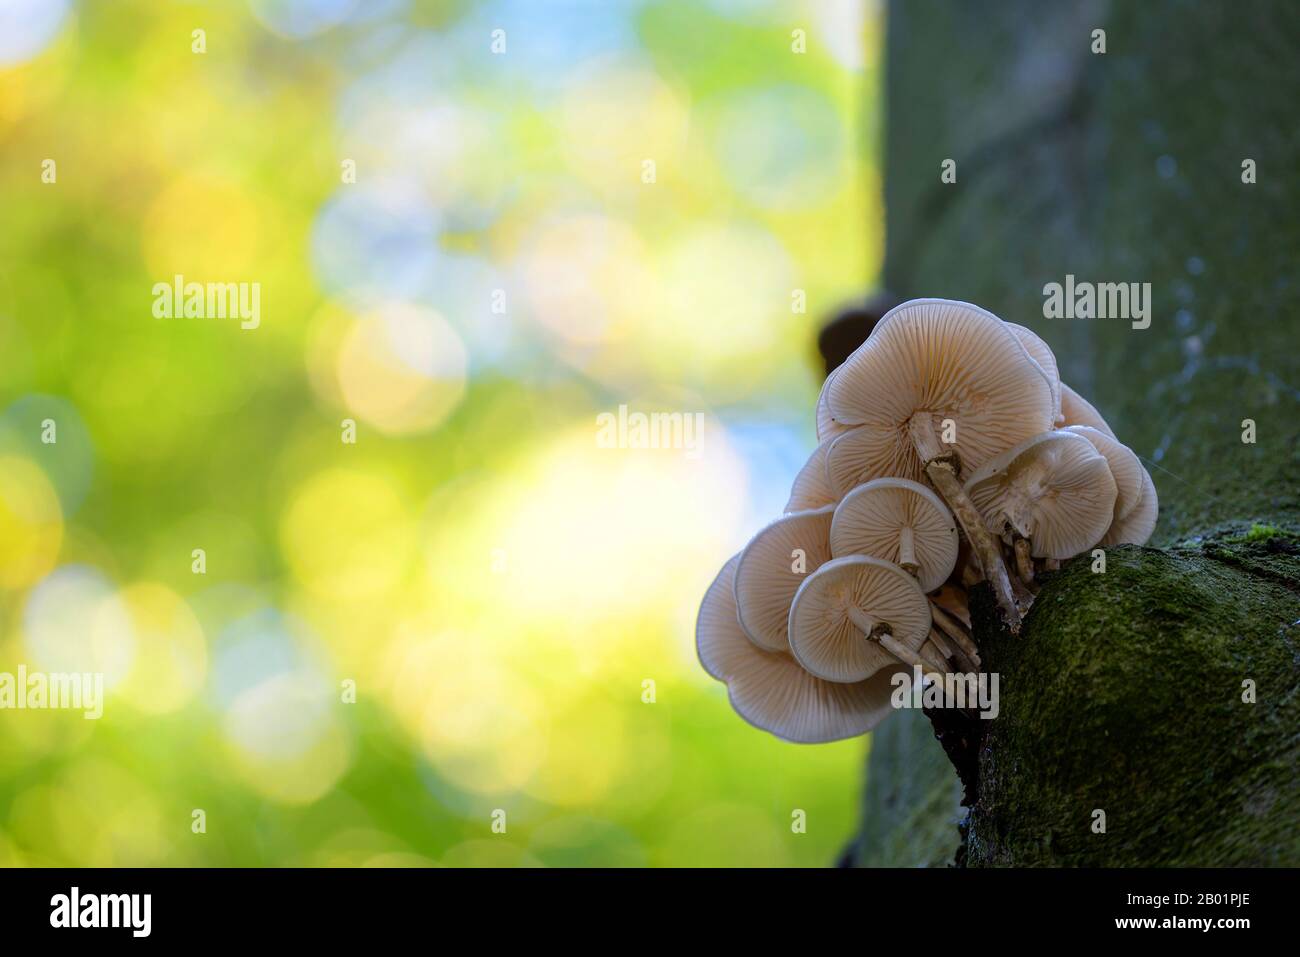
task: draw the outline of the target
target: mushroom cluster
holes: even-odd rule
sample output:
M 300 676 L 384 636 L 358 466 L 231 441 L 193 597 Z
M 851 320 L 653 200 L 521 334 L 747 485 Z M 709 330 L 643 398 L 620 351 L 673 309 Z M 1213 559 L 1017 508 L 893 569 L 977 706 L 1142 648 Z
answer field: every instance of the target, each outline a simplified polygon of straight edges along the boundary
M 972 635 L 965 589 L 987 580 L 1008 628 L 1016 633 L 1038 587 L 1037 574 L 1094 547 L 1147 541 L 1159 513 L 1156 489 L 1138 457 L 1117 439 L 1095 408 L 1061 381 L 1051 349 L 1033 332 L 968 303 L 926 298 L 905 303 L 886 313 L 867 340 L 825 381 L 815 409 L 819 444 L 795 479 L 786 510 L 726 563 L 704 596 L 697 623 L 697 649 L 705 671 L 727 684 L 732 705 L 745 720 L 790 741 L 809 743 L 835 740 L 868 732 L 890 713 L 894 674 L 919 668 L 927 680 L 981 667 Z

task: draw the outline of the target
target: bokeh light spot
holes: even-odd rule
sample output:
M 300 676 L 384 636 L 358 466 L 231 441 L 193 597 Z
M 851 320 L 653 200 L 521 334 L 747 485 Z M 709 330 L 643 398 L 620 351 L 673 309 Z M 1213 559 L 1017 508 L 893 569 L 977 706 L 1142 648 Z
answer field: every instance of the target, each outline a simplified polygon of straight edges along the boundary
M 202 629 L 196 617 L 184 600 L 169 589 L 155 583 L 139 583 L 126 588 L 120 597 L 132 621 L 137 651 L 132 672 L 116 691 L 139 710 L 157 714 L 175 711 L 189 701 L 202 686 L 207 670 L 207 650 Z
M 68 12 L 69 5 L 68 0 L 0 0 L 0 67 L 6 67 L 28 60 L 42 51 L 58 33 Z
M 10 455 L 0 456 L 0 588 L 17 589 L 33 584 L 48 573 L 57 559 L 63 535 L 62 515 L 57 494 L 41 469 L 27 459 Z
M 50 672 L 65 673 L 101 673 L 106 689 L 115 687 L 129 672 L 136 653 L 135 637 L 130 616 L 115 587 L 99 570 L 84 565 L 67 565 L 54 571 L 29 592 L 23 614 L 23 628 L 28 651 L 35 666 Z
M 239 694 L 228 710 L 222 722 L 233 765 L 248 786 L 270 799 L 290 805 L 313 802 L 331 790 L 350 763 L 351 745 L 331 709 L 335 707 L 339 697 L 314 676 L 288 672 L 269 679 Z
M 296 577 L 318 595 L 343 598 L 372 596 L 391 587 L 405 572 L 414 547 L 412 516 L 390 482 L 378 474 L 335 469 L 316 474 L 302 486 L 281 521 L 282 549 Z
M 257 281 L 257 277 L 250 274 L 258 260 L 260 227 L 259 203 L 233 182 L 203 174 L 184 175 L 164 188 L 150 204 L 142 229 L 144 255 L 152 282 L 172 283 L 175 275 L 182 275 L 186 283 Z
M 338 356 L 338 377 L 342 396 L 349 409 L 387 434 L 406 434 L 430 430 L 442 422 L 463 399 L 467 370 L 467 354 L 455 330 L 436 312 L 405 304 L 391 303 L 357 321 L 343 339 Z

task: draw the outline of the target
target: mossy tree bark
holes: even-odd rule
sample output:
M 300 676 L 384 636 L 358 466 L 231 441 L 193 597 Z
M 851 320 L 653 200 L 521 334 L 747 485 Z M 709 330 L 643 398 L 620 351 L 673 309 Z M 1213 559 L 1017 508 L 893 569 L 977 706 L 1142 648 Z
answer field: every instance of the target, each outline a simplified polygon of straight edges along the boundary
M 980 751 L 979 798 L 967 818 L 958 781 L 923 714 L 900 711 L 875 733 L 868 765 L 863 827 L 852 856 L 861 865 L 947 864 L 959 852 L 967 865 L 1300 865 L 1300 358 L 1300 118 L 1295 75 L 1300 7 L 1284 3 L 1179 2 L 1043 4 L 1025 0 L 976 5 L 953 0 L 898 0 L 890 5 L 887 39 L 886 284 L 898 297 L 939 296 L 973 301 L 1037 330 L 1056 351 L 1063 379 L 1092 401 L 1126 443 L 1143 456 L 1160 492 L 1161 518 L 1150 548 L 1108 548 L 1104 574 L 1083 556 L 1047 578 L 1019 638 L 1000 634 L 984 596 L 978 598 L 976 631 L 989 669 L 1000 673 L 1001 709 Z M 1075 281 L 1151 283 L 1150 327 L 1137 330 L 1125 319 L 1044 319 L 1044 285 Z M 941 183 L 941 163 L 956 160 L 956 183 Z M 1093 51 L 1102 29 L 1106 52 Z

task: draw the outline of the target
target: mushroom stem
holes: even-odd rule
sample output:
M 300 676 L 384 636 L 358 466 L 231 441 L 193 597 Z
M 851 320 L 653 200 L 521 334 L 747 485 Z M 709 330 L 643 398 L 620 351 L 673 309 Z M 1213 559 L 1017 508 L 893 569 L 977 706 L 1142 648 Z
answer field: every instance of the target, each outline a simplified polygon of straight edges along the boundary
M 854 626 L 863 632 L 868 638 L 872 638 L 878 623 L 869 615 L 861 609 L 854 606 L 850 606 L 847 611 L 847 616 Z
M 950 659 L 957 656 L 953 648 L 947 641 L 939 630 L 932 626 L 930 631 L 929 640 L 939 652 L 944 659 Z
M 938 672 L 940 677 L 947 672 L 947 668 L 942 668 L 923 658 L 919 653 L 911 651 L 906 645 L 894 638 L 890 626 L 886 623 L 877 621 L 861 609 L 856 607 L 850 607 L 847 611 L 847 616 L 854 626 L 863 632 L 867 640 L 875 641 L 901 661 L 909 665 L 921 667 L 923 672 Z
M 915 542 L 913 529 L 909 526 L 905 526 L 899 530 L 899 547 L 898 551 L 899 559 L 898 563 L 901 568 L 915 576 L 918 572 L 920 567 L 915 554 Z
M 933 619 L 941 630 L 957 644 L 973 665 L 979 650 L 965 629 L 961 622 L 954 618 L 935 602 L 931 600 L 931 611 Z
M 971 672 L 979 671 L 973 660 L 969 658 L 964 649 L 949 643 L 940 630 L 936 627 L 932 627 L 930 632 L 929 641 L 938 650 L 945 660 L 945 664 L 955 663 L 960 670 Z
M 1026 585 L 1018 574 L 1010 578 L 1014 592 L 1019 607 L 1023 609 L 1026 613 L 1033 603 L 1035 599 L 1035 592 L 1030 587 Z
M 921 658 L 929 663 L 932 670 L 936 671 L 941 675 L 945 675 L 951 672 L 952 666 L 944 656 L 927 641 L 918 654 Z
M 972 546 L 981 570 L 992 586 L 1006 625 L 1013 634 L 1019 631 L 1021 614 L 1014 595 L 1008 573 L 1000 551 L 958 478 L 958 468 L 955 451 L 942 451 L 934 432 L 932 414 L 918 411 L 909 421 L 909 431 L 915 448 L 923 463 L 927 475 L 939 493 L 948 503 Z
M 936 680 L 940 681 L 947 672 L 947 668 L 939 668 L 913 651 L 893 637 L 892 633 L 883 630 L 880 634 L 871 636 L 884 648 L 905 664 L 921 668 L 923 674 L 927 676 L 933 675 Z
M 1034 569 L 1033 562 L 1030 552 L 1030 541 L 1018 535 L 1014 539 L 1014 549 L 1017 572 L 1024 584 L 1032 589 L 1034 582 Z
M 1051 558 L 1044 559 L 1044 569 L 1048 571 L 1054 571 L 1059 570 L 1060 566 L 1059 560 Z

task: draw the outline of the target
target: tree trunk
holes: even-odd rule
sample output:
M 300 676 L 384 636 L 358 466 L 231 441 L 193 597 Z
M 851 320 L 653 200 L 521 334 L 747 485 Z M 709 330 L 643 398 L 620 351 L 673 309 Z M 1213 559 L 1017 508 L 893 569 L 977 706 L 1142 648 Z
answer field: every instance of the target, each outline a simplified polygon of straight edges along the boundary
M 852 856 L 858 864 L 1077 865 L 1300 865 L 1300 498 L 1296 477 L 1300 428 L 1300 128 L 1295 65 L 1300 56 L 1300 6 L 1283 3 L 966 3 L 959 0 L 896 0 L 887 11 L 886 285 L 899 297 L 936 296 L 972 301 L 1036 330 L 1055 349 L 1063 380 L 1092 401 L 1153 474 L 1162 508 L 1152 548 L 1108 548 L 1104 574 L 1084 555 L 1047 577 L 1020 638 L 999 634 L 986 595 L 973 597 L 985 667 L 1000 674 L 1000 715 L 989 725 L 979 756 L 978 797 L 967 818 L 959 784 L 923 714 L 899 711 L 874 736 L 868 764 L 863 827 Z M 1044 318 L 1044 286 L 1075 282 L 1150 283 L 1149 329 L 1125 319 Z M 956 183 L 941 183 L 942 163 L 956 160 Z

